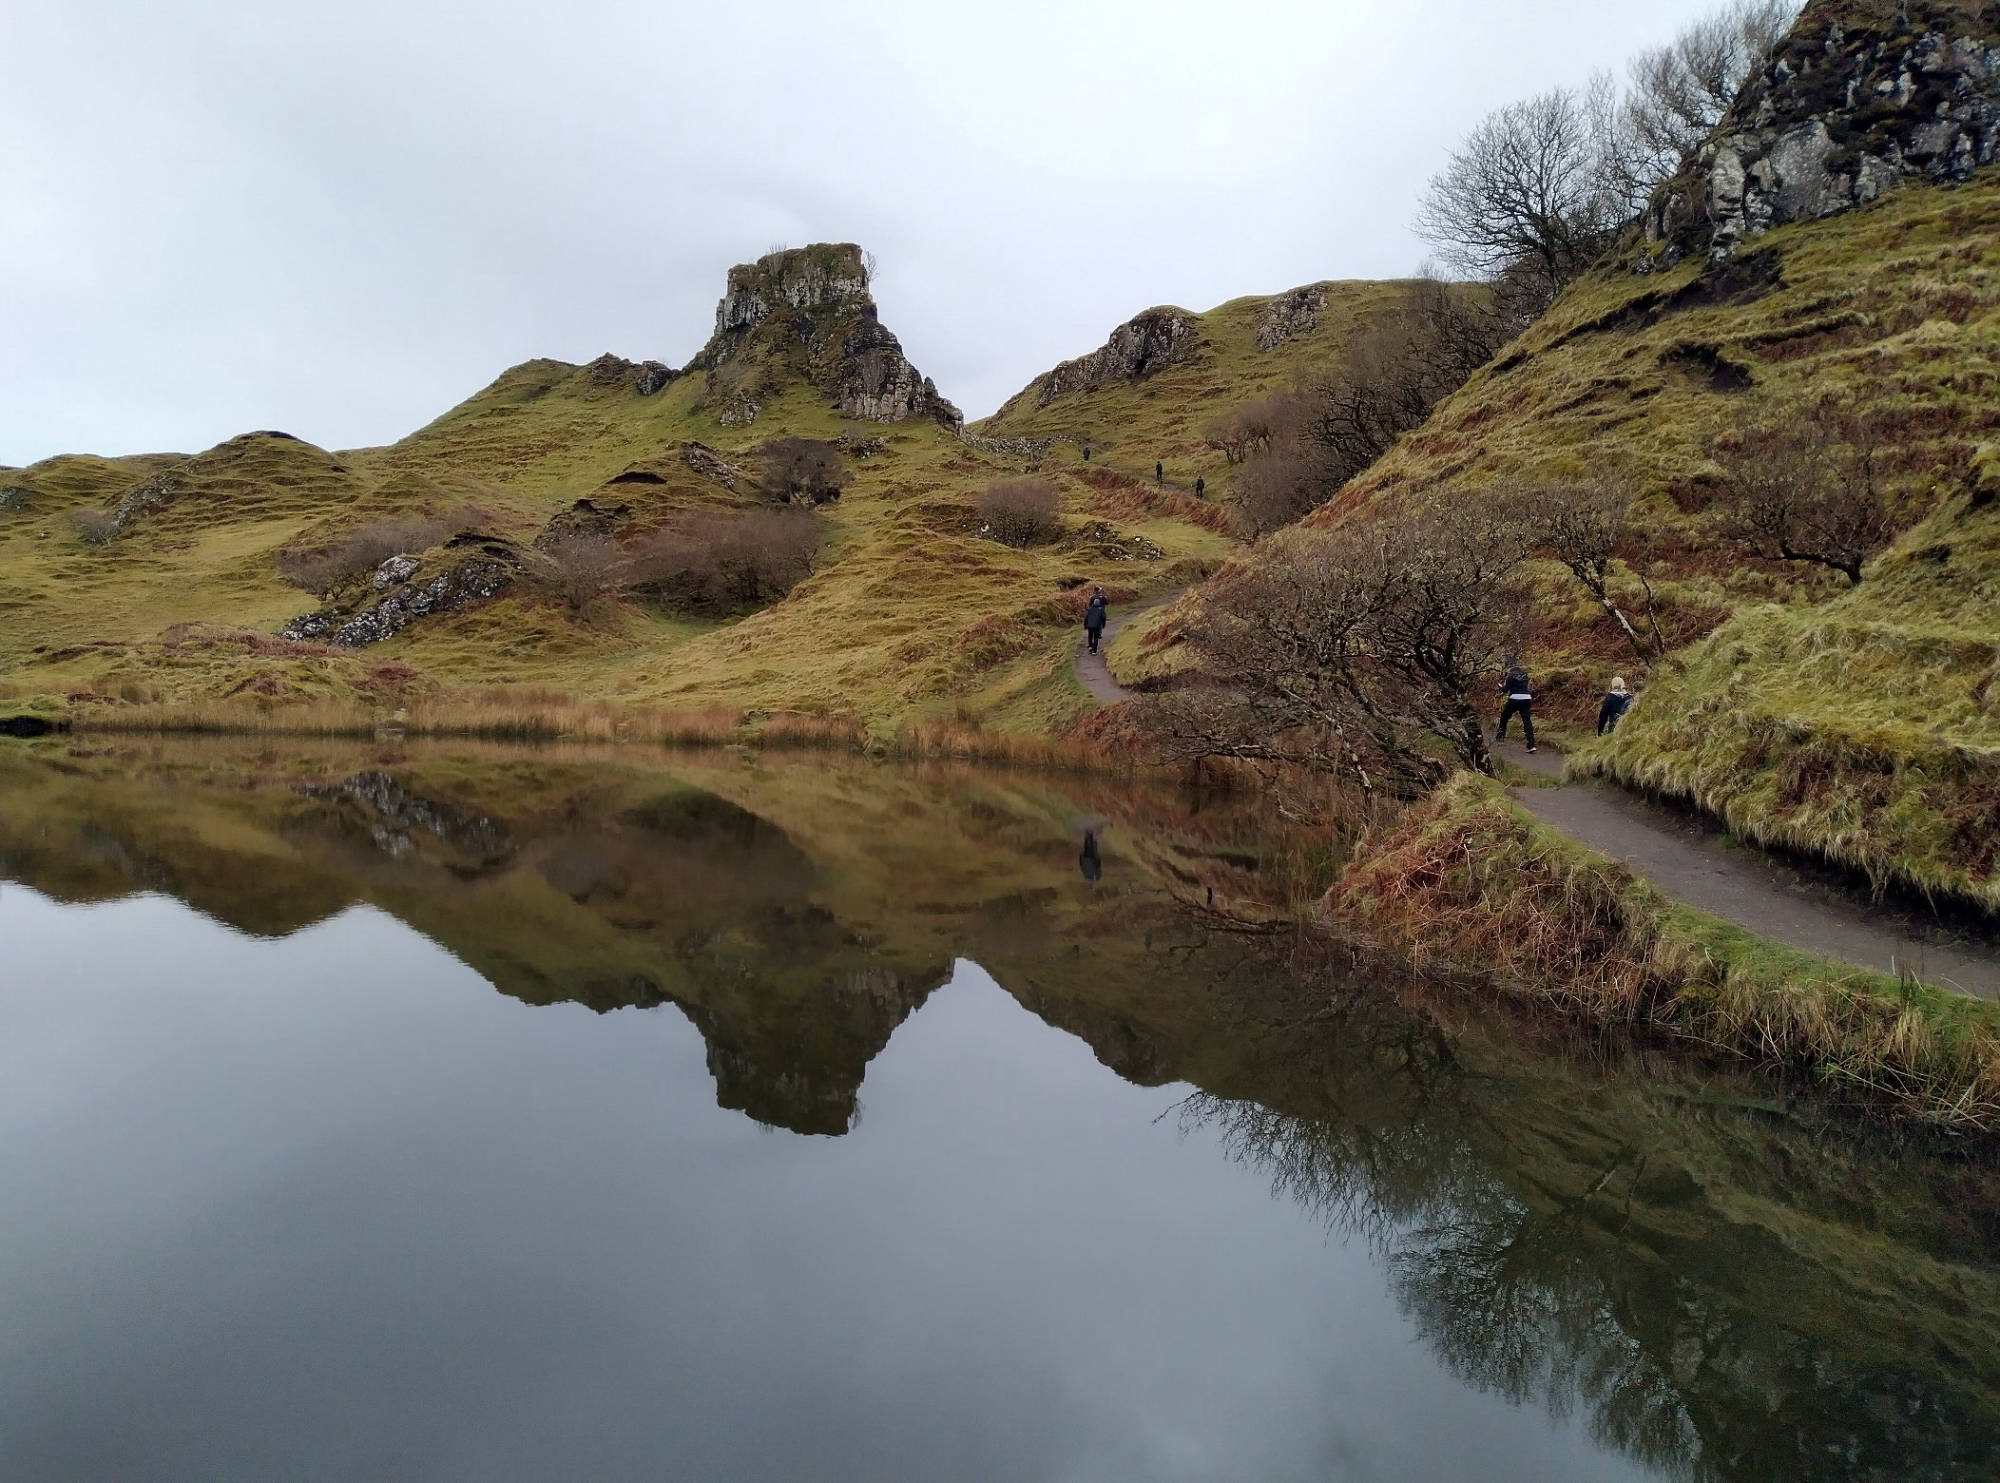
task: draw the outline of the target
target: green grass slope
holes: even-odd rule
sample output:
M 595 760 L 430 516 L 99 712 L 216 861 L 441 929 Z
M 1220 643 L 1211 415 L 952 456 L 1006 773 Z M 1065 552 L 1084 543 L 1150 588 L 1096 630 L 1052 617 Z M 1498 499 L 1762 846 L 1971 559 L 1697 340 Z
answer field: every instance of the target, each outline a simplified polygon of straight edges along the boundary
M 1222 454 L 1204 441 L 1205 428 L 1232 410 L 1294 384 L 1303 373 L 1339 360 L 1356 329 L 1396 303 L 1405 286 L 1394 281 L 1311 284 L 1279 295 L 1241 297 L 1199 315 L 1168 307 L 1146 312 L 1134 324 L 1159 315 L 1183 316 L 1194 328 L 1177 357 L 1135 378 L 1115 376 L 1043 399 L 1052 372 L 1037 378 L 972 430 L 986 436 L 1054 441 L 1056 456 L 1080 463 L 1083 445 L 1093 448 L 1093 462 L 1150 479 L 1155 462 L 1165 463 L 1167 480 L 1183 487 L 1204 476 L 1212 497 L 1225 494 L 1231 471 Z M 1269 341 L 1285 309 L 1304 301 L 1318 304 L 1290 322 L 1300 327 L 1265 346 L 1258 341 L 1261 330 Z
M 1888 879 L 2000 909 L 2000 735 L 1993 681 L 2000 652 L 2000 512 L 1990 498 L 2000 407 L 2000 171 L 1984 171 L 1960 186 L 1907 185 L 1866 208 L 1769 231 L 1718 268 L 1693 259 L 1649 276 L 1607 266 L 1571 288 L 1552 309 L 1311 521 L 1329 524 L 1421 494 L 1476 499 L 1497 488 L 1610 475 L 1633 489 L 1632 531 L 1644 539 L 1663 627 L 1674 652 L 1649 675 L 1596 604 L 1552 561 L 1534 569 L 1541 600 L 1526 651 L 1555 734 L 1568 732 L 1583 767 L 1702 806 L 1751 838 L 1803 849 Z M 1905 531 L 1852 592 L 1838 575 L 1755 561 L 1723 538 L 1713 501 L 1721 471 L 1708 456 L 1716 437 L 1824 397 L 1872 419 L 1882 439 L 1877 469 Z M 1611 744 L 1583 746 L 1599 695 L 1613 673 L 1633 679 L 1641 695 Z M 1174 667 L 1169 614 L 1126 657 L 1133 671 Z M 1613 586 L 1635 603 L 1635 573 L 1619 563 Z
M 67 456 L 0 476 L 0 708 L 115 724 L 122 717 L 222 716 L 243 705 L 267 724 L 310 710 L 393 716 L 414 702 L 466 697 L 504 710 L 513 696 L 567 697 L 631 708 L 720 707 L 825 712 L 880 729 L 927 716 L 967 715 L 1004 729 L 1053 731 L 1089 706 L 1066 663 L 1085 583 L 1102 582 L 1120 599 L 1187 583 L 1232 550 L 1219 515 L 1175 494 L 1079 480 L 1051 461 L 1068 501 L 1061 540 L 1019 551 L 985 537 L 972 505 L 987 484 L 1022 472 L 1023 460 L 959 438 L 955 411 L 910 369 L 867 298 L 858 248 L 812 248 L 734 270 L 714 341 L 678 376 L 657 363 L 528 361 L 396 445 L 334 453 L 281 434 L 246 434 L 199 455 L 112 460 Z M 608 602 L 582 618 L 533 582 L 518 582 L 495 600 L 427 618 L 384 643 L 352 650 L 278 640 L 279 628 L 317 603 L 278 577 L 279 552 L 337 538 L 365 523 L 474 508 L 491 531 L 523 545 L 576 499 L 629 508 L 624 538 L 637 540 L 681 511 L 754 507 L 761 445 L 788 434 L 841 441 L 854 480 L 841 500 L 816 512 L 825 538 L 815 575 L 777 606 L 726 624 L 637 601 Z M 78 524 L 117 522 L 108 541 L 87 541 Z

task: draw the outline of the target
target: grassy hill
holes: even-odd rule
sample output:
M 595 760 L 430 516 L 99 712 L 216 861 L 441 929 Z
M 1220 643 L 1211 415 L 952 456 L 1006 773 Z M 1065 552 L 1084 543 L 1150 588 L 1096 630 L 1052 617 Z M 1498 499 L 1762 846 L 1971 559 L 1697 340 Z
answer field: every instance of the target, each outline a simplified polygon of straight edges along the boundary
M 1234 549 L 1219 515 L 1183 497 L 1050 465 L 1066 501 L 1061 538 L 1023 551 L 986 537 L 972 504 L 986 486 L 1043 462 L 959 436 L 957 412 L 909 364 L 877 317 L 858 248 L 831 245 L 782 253 L 732 271 L 713 340 L 678 374 L 660 363 L 528 361 L 396 445 L 332 453 L 281 433 L 248 433 L 193 457 L 59 458 L 0 476 L 0 709 L 112 724 L 212 718 L 313 725 L 472 707 L 490 715 L 584 699 L 621 711 L 722 709 L 824 713 L 877 729 L 954 714 L 1000 729 L 1054 731 L 1090 705 L 1066 664 L 1085 584 L 1102 583 L 1121 600 L 1187 583 Z M 470 512 L 486 535 L 522 551 L 577 499 L 624 512 L 618 535 L 628 546 L 691 511 L 743 511 L 771 503 L 757 488 L 764 444 L 783 435 L 836 441 L 852 479 L 841 498 L 815 512 L 824 541 L 813 575 L 776 605 L 749 614 L 698 612 L 637 600 L 605 601 L 581 617 L 544 585 L 520 579 L 492 600 L 433 614 L 387 641 L 355 649 L 280 640 L 280 628 L 319 604 L 280 578 L 278 558 L 376 522 Z M 427 574 L 450 564 L 450 552 L 424 554 Z
M 1242 297 L 1200 314 L 1168 306 L 1151 309 L 1120 326 L 1104 349 L 1038 377 L 973 430 L 986 436 L 1048 440 L 1057 458 L 1081 464 L 1083 447 L 1091 447 L 1093 464 L 1151 479 L 1155 463 L 1164 463 L 1168 482 L 1183 488 L 1204 476 L 1212 497 L 1225 497 L 1233 470 L 1204 437 L 1205 428 L 1231 410 L 1290 387 L 1304 372 L 1338 360 L 1357 329 L 1398 302 L 1407 286 L 1399 282 L 1347 282 L 1309 284 L 1278 295 Z

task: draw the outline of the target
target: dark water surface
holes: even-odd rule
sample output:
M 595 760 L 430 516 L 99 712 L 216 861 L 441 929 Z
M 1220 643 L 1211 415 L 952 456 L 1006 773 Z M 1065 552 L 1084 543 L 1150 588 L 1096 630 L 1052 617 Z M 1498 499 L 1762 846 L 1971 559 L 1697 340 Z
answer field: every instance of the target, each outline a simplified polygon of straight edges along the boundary
M 2000 1462 L 2000 1203 L 1988 1161 L 1902 1144 L 1672 1063 L 1597 1055 L 1190 909 L 1269 891 L 1277 853 L 1250 803 L 965 771 L 564 751 L 35 742 L 0 745 L 0 1479 L 1147 1479 L 1992 1478 Z

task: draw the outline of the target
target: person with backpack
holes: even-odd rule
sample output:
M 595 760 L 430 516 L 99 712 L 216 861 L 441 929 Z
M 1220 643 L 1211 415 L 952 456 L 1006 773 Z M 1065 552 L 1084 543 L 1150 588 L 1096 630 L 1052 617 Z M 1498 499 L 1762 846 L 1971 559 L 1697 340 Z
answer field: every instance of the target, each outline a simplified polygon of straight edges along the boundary
M 1085 611 L 1083 622 L 1087 636 L 1088 652 L 1092 654 L 1098 653 L 1102 633 L 1106 625 L 1108 610 L 1108 603 L 1102 588 L 1094 589 Z
M 1601 736 L 1613 731 L 1633 700 L 1624 677 L 1614 677 L 1601 705 L 1597 721 L 1597 734 Z
M 1527 753 L 1537 752 L 1532 712 L 1533 696 L 1529 673 L 1517 660 L 1510 658 L 1501 686 L 1505 698 L 1496 733 L 1496 741 L 1505 738 L 1509 722 L 1517 713 L 1521 719 Z

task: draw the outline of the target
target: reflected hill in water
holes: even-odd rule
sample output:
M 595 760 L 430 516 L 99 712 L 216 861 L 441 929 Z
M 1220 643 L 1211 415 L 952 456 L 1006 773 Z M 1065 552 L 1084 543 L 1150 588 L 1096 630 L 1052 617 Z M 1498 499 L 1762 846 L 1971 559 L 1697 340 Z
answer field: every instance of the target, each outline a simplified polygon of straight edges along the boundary
M 1467 1383 L 1558 1412 L 1582 1411 L 1597 1437 L 1673 1476 L 1708 1479 L 1987 1479 L 2000 1472 L 2000 1188 L 1990 1155 L 1891 1137 L 1777 1096 L 1768 1082 L 1692 1072 L 1681 1058 L 1578 1044 L 1498 1007 L 1433 994 L 1294 939 L 1226 930 L 1180 900 L 1255 892 L 1261 821 L 1245 801 L 1196 803 L 1168 793 L 959 770 L 586 752 L 40 743 L 0 749 L 0 874 L 67 901 L 163 891 L 243 931 L 281 935 L 360 903 L 395 914 L 526 1003 L 581 1002 L 599 1011 L 674 1003 L 702 1033 L 721 1104 L 794 1132 L 839 1134 L 854 1125 L 866 1066 L 962 957 L 976 960 L 1031 1013 L 1075 1035 L 1128 1081 L 1178 1088 L 1181 1126 L 1205 1131 L 1338 1238 L 1371 1242 L 1418 1333 Z M 1100 843 L 1093 872 L 1081 852 L 1086 822 Z

